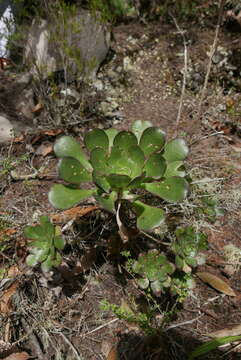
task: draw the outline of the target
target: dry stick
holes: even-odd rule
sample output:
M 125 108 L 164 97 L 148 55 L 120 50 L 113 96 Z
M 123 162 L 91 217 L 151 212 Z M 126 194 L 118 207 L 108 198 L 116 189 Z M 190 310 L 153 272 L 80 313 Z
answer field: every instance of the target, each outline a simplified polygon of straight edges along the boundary
M 185 31 L 181 30 L 174 16 L 170 14 L 170 15 L 172 18 L 178 31 L 182 37 L 183 38 L 184 52 L 184 68 L 182 86 L 181 96 L 180 98 L 178 112 L 176 122 L 175 135 L 174 133 L 175 138 L 178 134 L 179 125 L 181 116 L 184 98 L 186 87 L 187 69 L 188 60 L 187 59 L 187 44 L 186 39 L 184 35 Z
M 208 82 L 210 74 L 212 64 L 212 60 L 215 53 L 217 47 L 217 43 L 220 29 L 222 19 L 225 0 L 220 0 L 219 3 L 219 7 L 218 22 L 216 27 L 214 40 L 212 46 L 210 53 L 209 61 L 206 74 L 204 83 L 201 94 L 196 121 L 198 122 L 199 121 L 201 116 L 202 106 L 205 96 Z

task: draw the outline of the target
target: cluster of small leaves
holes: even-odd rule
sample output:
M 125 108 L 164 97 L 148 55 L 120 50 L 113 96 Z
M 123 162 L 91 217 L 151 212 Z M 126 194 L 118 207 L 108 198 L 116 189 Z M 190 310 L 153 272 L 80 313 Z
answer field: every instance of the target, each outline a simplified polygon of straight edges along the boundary
M 172 277 L 172 283 L 171 281 L 170 291 L 172 295 L 177 296 L 179 302 L 183 302 L 189 293 L 195 286 L 195 282 L 191 274 L 187 274 L 183 275 L 183 273 L 176 273 L 176 275 Z
M 206 249 L 207 249 L 207 235 L 203 233 L 195 231 L 193 227 L 189 226 L 182 228 L 178 228 L 175 233 L 176 237 L 176 241 L 173 242 L 171 247 L 172 251 L 176 254 L 175 262 L 178 269 L 188 273 L 192 271 L 192 268 L 205 263 L 205 257 L 199 252 Z
M 176 139 L 166 142 L 165 133 L 146 121 L 136 121 L 133 125 L 132 131 L 118 131 L 114 129 L 103 130 L 95 129 L 87 133 L 84 138 L 85 147 L 89 152 L 89 159 L 80 147 L 77 141 L 71 137 L 65 136 L 58 139 L 54 147 L 55 154 L 60 160 L 58 166 L 59 177 L 70 185 L 55 184 L 49 194 L 49 202 L 58 209 L 65 209 L 70 208 L 89 196 L 94 196 L 99 204 L 106 210 L 116 213 L 117 204 L 123 199 L 132 202 L 133 209 L 137 217 L 137 227 L 142 230 L 149 230 L 160 225 L 164 220 L 164 213 L 163 209 L 147 205 L 142 201 L 143 195 L 136 195 L 137 189 L 150 193 L 166 201 L 173 202 L 183 201 L 188 191 L 188 184 L 185 177 L 183 162 L 189 152 L 184 139 Z M 94 187 L 86 189 L 80 186 L 86 182 L 92 182 Z
M 151 289 L 155 296 L 160 296 L 162 292 L 166 292 L 164 291 L 171 286 L 172 278 L 171 276 L 175 270 L 175 266 L 170 262 L 167 259 L 165 255 L 158 252 L 158 250 L 152 250 L 147 253 L 139 255 L 138 261 L 134 262 L 132 269 L 134 273 L 142 276 L 136 281 L 141 289 L 146 290 L 150 286 Z
M 41 263 L 41 269 L 46 272 L 50 270 L 52 267 L 56 267 L 60 264 L 62 259 L 59 250 L 63 249 L 65 245 L 65 242 L 61 235 L 60 227 L 56 227 L 52 224 L 47 216 L 40 216 L 40 225 L 34 226 L 29 226 L 25 227 L 24 232 L 25 236 L 30 239 L 35 240 L 30 243 L 30 254 L 27 258 L 26 261 L 29 266 L 34 266 Z
M 214 199 L 209 196 L 204 196 L 201 201 L 202 201 L 202 207 L 198 209 L 202 212 L 207 219 L 208 221 L 212 222 L 212 223 L 216 221 L 216 219 L 218 216 L 222 216 L 224 215 L 224 211 L 223 210 L 219 205 L 218 201 Z

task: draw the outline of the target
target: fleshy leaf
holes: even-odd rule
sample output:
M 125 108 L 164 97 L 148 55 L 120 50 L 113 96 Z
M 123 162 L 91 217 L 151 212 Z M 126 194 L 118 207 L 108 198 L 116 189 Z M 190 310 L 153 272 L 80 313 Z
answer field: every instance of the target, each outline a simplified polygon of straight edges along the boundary
M 138 120 L 134 122 L 132 126 L 132 130 L 136 136 L 138 140 L 139 141 L 144 130 L 150 127 L 152 127 L 152 123 L 148 121 L 146 121 Z
M 97 193 L 96 192 L 95 197 L 98 203 L 106 210 L 113 213 L 116 213 L 115 206 L 115 202 L 117 198 L 117 193 L 115 192 L 113 192 L 109 194 L 100 195 L 102 194 Z
M 90 161 L 95 171 L 100 174 L 105 174 L 105 175 L 109 173 L 109 168 L 107 162 L 107 154 L 105 149 L 98 147 L 91 151 L 90 157 Z
M 136 136 L 131 132 L 127 131 L 121 131 L 115 136 L 113 144 L 114 146 L 118 146 L 119 148 L 127 150 L 130 146 L 137 145 L 138 143 Z
M 62 158 L 59 162 L 58 167 L 59 177 L 64 180 L 70 183 L 74 184 L 78 184 L 84 182 L 90 181 L 91 179 L 91 175 L 83 166 L 79 161 L 75 159 L 70 157 Z
M 179 161 L 183 161 L 186 157 L 188 153 L 188 147 L 186 143 L 183 139 L 174 139 L 167 143 L 165 147 L 163 157 L 169 162 Z
M 112 174 L 111 174 L 106 177 L 106 178 L 109 183 L 111 188 L 114 190 L 122 189 L 127 187 L 131 180 L 132 179 L 128 176 L 126 175 Z
M 153 127 L 150 127 L 145 130 L 142 135 L 140 139 L 140 146 L 146 156 L 150 155 L 152 153 L 162 149 L 165 143 L 165 133 L 161 130 L 157 128 Z
M 118 132 L 118 130 L 114 128 L 110 128 L 106 130 L 105 131 L 106 135 L 107 134 L 109 141 L 109 150 L 113 145 L 113 143 L 114 139 Z
M 24 232 L 25 236 L 29 238 L 29 239 L 38 240 L 41 242 L 43 242 L 43 246 L 40 247 L 46 247 L 45 243 L 51 242 L 52 238 L 54 235 L 54 227 L 47 216 L 41 216 L 40 219 L 40 225 L 34 226 L 29 226 L 25 227 Z
M 50 202 L 55 208 L 60 209 L 67 209 L 72 207 L 77 204 L 81 201 L 89 197 L 94 194 L 94 189 L 90 190 L 80 189 L 76 189 L 60 184 L 55 184 L 51 189 L 48 195 L 49 200 Z
M 151 155 L 150 156 L 146 162 L 143 170 L 146 172 L 146 176 L 148 176 L 154 178 L 161 178 L 165 172 L 166 168 L 166 162 L 165 160 L 160 153 L 155 153 Z
M 116 146 L 113 146 L 112 149 L 110 156 L 108 160 L 108 165 L 110 166 L 111 170 L 112 173 L 126 175 L 130 176 L 131 174 L 131 169 L 127 161 L 126 156 L 126 152 L 122 149 Z
M 73 137 L 69 136 L 63 136 L 57 140 L 54 146 L 54 151 L 57 157 L 61 158 L 68 157 L 72 157 L 79 161 L 86 169 L 91 170 L 92 170 L 92 168 L 86 156 L 82 150 L 81 151 L 80 145 Z
M 106 179 L 106 177 L 102 175 L 100 175 L 94 171 L 93 171 L 92 175 L 93 181 L 97 186 L 105 192 L 109 192 L 110 188 L 110 185 Z
M 95 129 L 90 131 L 85 135 L 84 140 L 85 145 L 89 151 L 92 151 L 94 148 L 99 147 L 103 148 L 104 150 L 108 151 L 109 145 L 109 140 L 107 135 L 104 130 L 100 129 Z
M 137 280 L 138 286 L 142 289 L 144 290 L 148 288 L 149 284 L 149 280 L 146 278 L 141 278 Z
M 145 184 L 145 189 L 167 201 L 172 202 L 178 202 L 183 200 L 186 198 L 188 190 L 188 185 L 187 181 L 183 178 L 179 177 L 171 177 L 161 182 L 149 183 Z
M 50 254 L 44 262 L 42 262 L 41 267 L 41 268 L 43 272 L 48 272 L 52 267 L 53 266 L 51 256 Z
M 154 280 L 156 281 L 151 282 L 150 286 L 152 291 L 153 291 L 154 295 L 158 297 L 159 296 L 161 295 L 163 289 L 163 285 L 162 284 L 159 280 Z
M 54 240 L 54 244 L 55 248 L 62 250 L 64 248 L 65 244 L 65 242 L 62 236 L 55 236 Z
M 165 219 L 164 212 L 162 209 L 150 206 L 145 204 L 140 201 L 135 201 L 133 204 L 137 214 L 137 227 L 142 230 L 147 231 L 152 229 L 160 225 Z
M 35 255 L 31 254 L 27 256 L 26 260 L 26 264 L 29 266 L 33 267 L 37 265 L 39 261 L 36 257 Z
M 168 163 L 166 171 L 165 170 L 164 177 L 166 178 L 176 176 L 181 177 L 185 177 L 186 173 L 185 171 L 180 168 L 183 166 L 183 162 L 181 161 L 173 161 L 175 162 Z

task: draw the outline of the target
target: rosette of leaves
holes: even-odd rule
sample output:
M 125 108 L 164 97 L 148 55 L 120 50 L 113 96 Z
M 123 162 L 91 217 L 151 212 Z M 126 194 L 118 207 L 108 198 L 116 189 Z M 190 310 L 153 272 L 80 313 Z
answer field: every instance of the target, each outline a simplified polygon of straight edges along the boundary
M 175 232 L 176 240 L 171 247 L 173 252 L 176 254 L 175 261 L 177 268 L 187 273 L 192 272 L 192 267 L 196 267 L 197 265 L 201 265 L 205 263 L 205 256 L 199 252 L 206 249 L 207 249 L 207 235 L 201 232 L 195 232 L 194 227 L 188 226 L 190 227 L 178 228 Z
M 132 131 L 124 131 L 95 129 L 87 133 L 84 138 L 84 142 L 89 158 L 73 137 L 64 136 L 57 140 L 54 147 L 55 154 L 59 158 L 58 171 L 59 177 L 68 184 L 55 184 L 49 194 L 49 200 L 53 206 L 59 209 L 68 209 L 91 196 L 94 196 L 101 206 L 106 210 L 116 213 L 121 200 L 131 201 L 137 217 L 137 228 L 144 230 L 149 230 L 160 225 L 164 220 L 164 210 L 158 207 L 150 206 L 143 201 L 143 192 L 148 192 L 166 201 L 173 202 L 180 202 L 186 197 L 188 190 L 188 184 L 185 177 L 183 162 L 189 152 L 184 139 L 176 139 L 166 142 L 165 133 L 148 122 L 136 121 L 133 125 Z M 137 195 L 136 189 L 142 189 L 142 195 Z M 92 182 L 92 187 L 86 187 L 84 183 Z
M 58 266 L 61 262 L 62 258 L 59 250 L 63 249 L 65 245 L 65 242 L 61 235 L 60 228 L 52 224 L 47 216 L 40 216 L 40 225 L 33 226 L 29 226 L 25 227 L 24 232 L 26 237 L 33 240 L 29 245 L 30 249 L 30 253 L 26 259 L 26 263 L 30 266 L 34 266 L 41 263 L 41 269 L 46 272 L 52 268 Z
M 175 270 L 175 265 L 168 261 L 165 255 L 158 252 L 158 250 L 152 250 L 147 253 L 139 255 L 138 260 L 132 265 L 132 269 L 135 274 L 141 276 L 137 281 L 140 288 L 144 290 L 148 289 L 149 286 L 155 296 L 160 296 L 162 292 L 166 292 L 164 291 L 171 286 L 171 275 Z

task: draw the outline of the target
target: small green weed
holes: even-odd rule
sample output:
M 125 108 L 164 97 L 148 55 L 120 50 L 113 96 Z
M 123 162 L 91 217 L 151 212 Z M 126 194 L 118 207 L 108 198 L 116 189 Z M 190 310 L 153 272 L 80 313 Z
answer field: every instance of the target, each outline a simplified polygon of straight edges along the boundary
M 47 216 L 40 216 L 40 225 L 34 226 L 29 226 L 25 227 L 24 232 L 25 236 L 30 239 L 34 240 L 30 245 L 30 256 L 29 254 L 26 261 L 29 266 L 34 266 L 40 263 L 43 271 L 49 271 L 53 267 L 58 266 L 61 262 L 61 255 L 59 251 L 63 249 L 65 245 L 65 242 L 61 235 L 60 227 L 54 227 Z
M 3 176 L 9 174 L 9 172 L 18 166 L 22 163 L 28 160 L 29 156 L 28 154 L 22 154 L 24 155 L 20 155 L 18 158 L 12 157 L 6 157 L 5 159 L 1 160 L 0 161 L 0 176 Z

